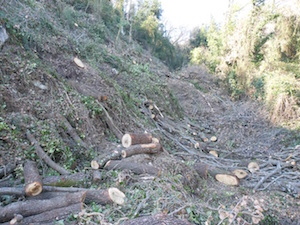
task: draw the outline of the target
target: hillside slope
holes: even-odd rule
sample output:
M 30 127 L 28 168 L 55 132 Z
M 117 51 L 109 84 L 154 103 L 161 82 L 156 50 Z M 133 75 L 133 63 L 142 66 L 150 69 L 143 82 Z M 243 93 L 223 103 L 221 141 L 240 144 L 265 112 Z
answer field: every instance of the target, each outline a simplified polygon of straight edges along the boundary
M 94 203 L 85 205 L 83 211 L 73 218 L 69 218 L 64 223 L 89 224 L 122 224 L 122 221 L 136 217 L 159 214 L 174 216 L 194 224 L 240 223 L 249 224 L 257 222 L 264 224 L 297 224 L 300 220 L 298 213 L 300 192 L 299 181 L 300 173 L 299 169 L 300 139 L 299 134 L 273 125 L 269 122 L 262 107 L 248 101 L 233 102 L 223 89 L 219 80 L 201 67 L 187 67 L 176 73 L 170 72 L 166 66 L 136 43 L 130 43 L 125 36 L 117 40 L 113 25 L 109 25 L 105 18 L 76 7 L 76 1 L 12 1 L 3 2 L 0 15 L 10 37 L 5 43 L 0 53 L 0 150 L 0 165 L 18 164 L 13 174 L 0 180 L 0 187 L 7 185 L 7 180 L 15 186 L 23 186 L 23 163 L 28 159 L 36 161 L 42 176 L 59 175 L 38 157 L 26 133 L 31 132 L 45 152 L 56 162 L 72 173 L 89 173 L 91 160 L 111 154 L 112 150 L 120 149 L 120 139 L 125 132 L 142 133 L 146 131 L 158 139 L 165 150 L 157 155 L 140 155 L 126 159 L 130 163 L 140 163 L 160 169 L 159 175 L 136 174 L 129 170 L 100 170 L 102 176 L 100 184 L 87 183 L 80 185 L 91 189 L 117 187 L 127 195 L 123 206 L 111 205 L 104 206 Z M 210 168 L 216 168 L 227 173 L 239 168 L 248 172 L 247 179 L 241 179 L 238 187 L 228 186 L 218 182 L 211 176 L 206 179 L 200 177 L 195 168 L 196 163 L 205 163 Z M 260 164 L 260 170 L 252 173 L 248 171 L 247 165 L 251 160 Z M 1 206 L 5 206 L 20 199 L 3 195 L 1 199 Z M 73 60 L 78 57 L 85 66 L 80 68 Z M 68 129 L 68 124 L 73 128 L 78 138 Z M 211 155 L 209 151 L 217 151 L 218 157 Z M 210 141 L 213 136 L 217 137 L 217 141 Z M 209 141 L 204 142 L 203 136 L 207 137 Z M 148 105 L 153 105 L 152 111 Z

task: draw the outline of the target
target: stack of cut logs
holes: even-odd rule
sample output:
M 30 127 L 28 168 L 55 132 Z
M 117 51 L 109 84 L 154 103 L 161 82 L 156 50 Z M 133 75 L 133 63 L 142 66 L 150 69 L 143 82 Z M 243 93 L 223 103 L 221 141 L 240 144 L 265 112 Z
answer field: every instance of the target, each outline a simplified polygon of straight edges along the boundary
M 154 166 L 136 162 L 125 160 L 120 160 L 139 154 L 155 154 L 160 153 L 163 149 L 157 138 L 153 138 L 151 134 L 145 133 L 128 133 L 122 136 L 122 144 L 123 148 L 116 149 L 111 153 L 103 157 L 99 157 L 91 161 L 91 167 L 96 170 L 100 168 L 103 168 L 107 170 L 117 169 L 122 170 L 126 169 L 131 171 L 136 174 L 142 174 L 147 173 L 145 174 L 160 176 L 160 170 Z
M 0 223 L 13 224 L 28 224 L 32 223 L 43 224 L 67 218 L 70 215 L 80 213 L 83 207 L 83 203 L 95 202 L 99 204 L 107 204 L 112 203 L 123 204 L 124 202 L 125 195 L 116 188 L 110 188 L 106 190 L 94 190 L 90 189 L 69 187 L 65 188 L 54 186 L 62 184 L 66 181 L 75 180 L 85 182 L 88 175 L 84 174 L 78 174 L 57 176 L 41 178 L 38 171 L 36 163 L 32 161 L 26 161 L 24 164 L 24 173 L 25 187 L 0 187 L 0 195 L 13 195 L 19 197 L 26 197 L 25 201 L 19 201 L 0 208 Z

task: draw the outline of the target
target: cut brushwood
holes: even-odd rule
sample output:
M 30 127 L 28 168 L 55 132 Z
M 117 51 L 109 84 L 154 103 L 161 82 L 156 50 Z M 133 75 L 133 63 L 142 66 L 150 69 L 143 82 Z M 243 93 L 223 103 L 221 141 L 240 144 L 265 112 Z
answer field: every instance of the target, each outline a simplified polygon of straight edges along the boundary
M 132 145 L 126 149 L 122 150 L 122 157 L 124 158 L 129 157 L 133 155 L 142 154 L 154 154 L 158 153 L 162 151 L 162 146 L 158 143 L 152 143 L 148 144 Z
M 122 160 L 109 160 L 104 167 L 104 169 L 109 170 L 131 170 L 133 173 L 138 174 L 146 174 L 159 176 L 160 174 L 160 170 L 153 166 L 145 164 Z
M 28 130 L 26 134 L 27 136 L 27 138 L 34 146 L 37 154 L 41 160 L 45 161 L 45 163 L 55 170 L 59 172 L 60 174 L 65 175 L 70 174 L 67 170 L 62 167 L 54 162 L 43 150 L 40 146 L 38 142 L 34 137 Z
M 140 217 L 123 222 L 122 225 L 142 225 L 140 224 L 147 225 L 155 225 L 153 224 L 162 225 L 191 225 L 190 223 L 184 220 L 181 220 L 177 218 L 163 214 L 159 214 L 152 216 L 148 216 Z
M 126 133 L 122 138 L 122 143 L 123 147 L 127 148 L 131 146 L 131 145 L 142 144 L 147 144 L 152 142 L 152 135 L 147 133 L 138 133 L 140 134 L 134 133 Z
M 38 169 L 35 162 L 31 161 L 26 161 L 24 165 L 24 172 L 25 188 L 25 192 L 27 196 L 35 196 L 41 193 L 43 188 L 42 180 L 39 174 Z

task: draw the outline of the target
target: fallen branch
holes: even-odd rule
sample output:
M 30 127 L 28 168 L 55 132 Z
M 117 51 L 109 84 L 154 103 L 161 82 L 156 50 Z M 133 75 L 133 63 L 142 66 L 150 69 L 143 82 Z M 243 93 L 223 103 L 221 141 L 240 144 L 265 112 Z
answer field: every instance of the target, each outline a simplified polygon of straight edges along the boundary
M 103 105 L 98 101 L 97 101 L 99 105 L 102 109 L 105 115 L 105 120 L 109 128 L 116 136 L 119 140 L 121 140 L 123 135 L 121 131 L 116 127 L 112 119 L 107 111 Z
M 268 174 L 259 181 L 254 188 L 254 191 L 256 191 L 268 178 L 280 172 L 281 170 L 281 164 L 282 163 L 278 162 L 277 163 L 276 169 L 272 172 Z
M 71 125 L 67 119 L 63 116 L 59 114 L 63 124 L 66 129 L 67 132 L 75 142 L 79 144 L 86 149 L 88 149 L 88 145 L 79 137 L 76 131 Z
M 12 195 L 21 196 L 25 196 L 25 190 L 23 188 L 7 187 L 1 187 L 0 190 L 0 196 L 3 195 Z
M 119 160 L 109 160 L 104 167 L 104 169 L 109 170 L 131 170 L 133 173 L 138 174 L 146 174 L 159 176 L 160 174 L 160 170 L 153 166 L 140 163 L 136 163 L 131 161 Z
M 150 216 L 146 216 L 133 219 L 123 222 L 122 225 L 142 225 L 140 224 L 147 225 L 159 224 L 168 225 L 191 225 L 189 222 L 175 218 L 176 217 L 169 216 L 162 214 L 157 214 L 159 215 Z
M 23 216 L 24 217 L 26 217 L 39 214 L 48 211 L 55 209 L 65 207 L 74 204 L 83 202 L 85 198 L 86 193 L 84 192 L 78 192 L 76 193 L 68 193 L 64 196 L 62 196 L 46 200 L 30 200 L 23 202 L 16 202 L 0 208 L 0 222 L 5 222 L 9 221 L 14 218 L 14 214 L 19 214 Z
M 41 160 L 45 161 L 45 163 L 55 170 L 59 172 L 60 174 L 65 175 L 70 174 L 67 170 L 62 167 L 54 162 L 43 150 L 38 143 L 38 142 L 34 137 L 28 130 L 26 134 L 27 136 L 27 138 L 34 146 L 37 154 Z
M 2 168 L 0 168 L 0 180 L 3 176 L 4 177 L 12 173 L 16 167 L 16 165 L 14 164 L 9 163 Z
M 43 187 L 42 180 L 39 174 L 38 169 L 35 162 L 31 161 L 26 161 L 24 165 L 24 172 L 25 188 L 25 192 L 27 196 L 35 196 L 41 193 Z
M 152 135 L 147 133 L 139 133 L 141 134 L 133 133 L 126 133 L 122 138 L 122 143 L 123 147 L 127 148 L 131 146 L 132 145 L 143 144 L 147 144 L 152 142 Z
M 158 153 L 162 151 L 162 147 L 160 143 L 149 143 L 151 144 L 147 144 L 133 145 L 131 146 L 126 149 L 122 150 L 122 157 L 124 158 L 129 157 L 133 155 L 140 154 L 154 154 Z

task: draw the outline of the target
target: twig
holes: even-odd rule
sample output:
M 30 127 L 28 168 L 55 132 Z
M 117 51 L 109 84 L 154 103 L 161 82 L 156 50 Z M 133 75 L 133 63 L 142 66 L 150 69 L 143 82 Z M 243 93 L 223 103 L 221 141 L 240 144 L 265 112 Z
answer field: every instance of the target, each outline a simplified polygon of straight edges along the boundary
M 270 177 L 277 173 L 279 173 L 281 170 L 281 163 L 279 162 L 277 162 L 277 166 L 275 170 L 272 172 L 268 174 L 260 180 L 254 188 L 254 191 L 256 191 L 263 183 L 264 182 Z
M 136 210 L 133 216 L 134 217 L 136 217 L 144 206 L 145 206 L 146 201 L 147 202 L 151 195 L 147 192 L 146 194 L 146 198 L 141 201 Z

